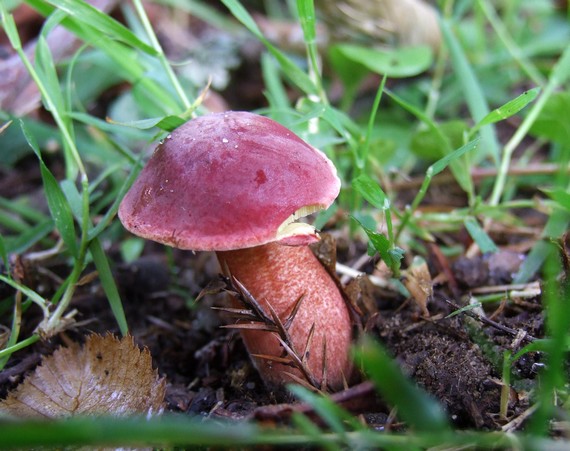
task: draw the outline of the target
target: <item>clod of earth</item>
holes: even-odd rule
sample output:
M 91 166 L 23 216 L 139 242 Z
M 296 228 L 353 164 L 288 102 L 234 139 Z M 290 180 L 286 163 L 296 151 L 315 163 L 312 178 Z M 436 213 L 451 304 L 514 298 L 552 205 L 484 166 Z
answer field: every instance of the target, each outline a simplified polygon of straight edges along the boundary
M 136 235 L 181 249 L 215 251 L 225 275 L 240 286 L 260 309 L 260 317 L 272 319 L 273 329 L 265 327 L 257 321 L 244 320 L 238 325 L 247 348 L 263 379 L 270 385 L 278 385 L 295 380 L 306 380 L 312 384 L 338 389 L 350 374 L 351 317 L 344 300 L 335 283 L 307 246 L 320 238 L 313 227 L 296 219 L 330 206 L 339 193 L 340 183 L 334 166 L 323 153 L 305 142 L 288 129 L 267 118 L 247 112 L 228 112 L 198 117 L 181 126 L 159 145 L 120 205 L 119 216 L 124 226 Z M 233 298 L 234 305 L 240 307 L 240 300 Z

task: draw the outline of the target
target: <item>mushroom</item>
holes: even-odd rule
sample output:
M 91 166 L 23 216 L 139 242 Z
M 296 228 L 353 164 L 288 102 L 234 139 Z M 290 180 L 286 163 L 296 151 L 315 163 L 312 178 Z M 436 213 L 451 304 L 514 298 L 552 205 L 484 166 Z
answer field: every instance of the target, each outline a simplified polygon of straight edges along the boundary
M 335 282 L 307 246 L 320 238 L 313 227 L 296 219 L 330 206 L 339 193 L 340 183 L 332 162 L 321 152 L 275 121 L 262 116 L 246 112 L 227 112 L 202 116 L 181 125 L 159 145 L 122 201 L 118 213 L 125 228 L 136 235 L 177 248 L 198 251 L 215 251 L 223 271 L 241 284 L 270 318 L 273 313 L 284 322 L 294 314 L 288 328 L 291 344 L 318 385 L 340 388 L 350 372 L 351 319 L 348 308 Z M 256 367 L 266 383 L 277 386 L 307 376 L 303 372 L 283 363 L 284 348 L 275 333 L 241 328 L 241 335 Z

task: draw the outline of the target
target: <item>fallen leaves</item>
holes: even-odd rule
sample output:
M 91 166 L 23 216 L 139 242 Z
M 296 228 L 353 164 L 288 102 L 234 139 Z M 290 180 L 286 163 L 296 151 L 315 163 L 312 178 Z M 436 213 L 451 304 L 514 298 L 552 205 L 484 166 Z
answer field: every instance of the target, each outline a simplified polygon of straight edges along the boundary
M 0 415 L 27 418 L 53 418 L 80 415 L 105 415 L 124 416 L 132 414 L 158 414 L 162 412 L 166 386 L 165 380 L 158 377 L 157 371 L 152 368 L 151 356 L 148 350 L 141 350 L 136 346 L 132 337 L 119 339 L 110 334 L 105 336 L 90 335 L 83 346 L 74 343 L 68 347 L 59 348 L 52 355 L 45 358 L 40 366 L 0 403 Z
M 416 303 L 420 308 L 424 317 L 429 317 L 430 315 L 427 307 L 428 301 L 433 295 L 433 285 L 427 264 L 422 258 L 414 257 L 413 263 L 403 274 L 402 281 Z

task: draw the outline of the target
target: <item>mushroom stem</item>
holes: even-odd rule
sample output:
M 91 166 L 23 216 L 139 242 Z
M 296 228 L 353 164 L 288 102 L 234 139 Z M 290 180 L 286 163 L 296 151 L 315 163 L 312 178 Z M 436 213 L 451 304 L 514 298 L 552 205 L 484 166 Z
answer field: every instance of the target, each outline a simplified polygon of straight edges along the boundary
M 349 354 L 352 336 L 350 315 L 346 304 L 336 284 L 312 252 L 308 246 L 288 246 L 274 243 L 245 249 L 217 252 L 217 256 L 222 268 L 238 280 L 256 300 L 269 316 L 272 308 L 283 324 L 292 312 L 299 297 L 304 296 L 288 330 L 294 350 L 301 354 L 305 351 L 310 332 L 314 325 L 314 330 L 307 356 L 299 355 L 301 359 L 306 358 L 306 367 L 319 386 L 323 381 L 323 366 L 326 366 L 326 384 L 333 389 L 341 388 L 344 380 L 349 378 L 351 369 Z M 284 349 L 275 334 L 266 331 L 242 329 L 241 334 L 250 355 L 284 357 Z M 267 359 L 253 357 L 254 363 L 262 377 L 269 384 L 281 385 L 293 381 L 286 373 L 292 373 L 298 377 L 304 378 L 300 370 Z

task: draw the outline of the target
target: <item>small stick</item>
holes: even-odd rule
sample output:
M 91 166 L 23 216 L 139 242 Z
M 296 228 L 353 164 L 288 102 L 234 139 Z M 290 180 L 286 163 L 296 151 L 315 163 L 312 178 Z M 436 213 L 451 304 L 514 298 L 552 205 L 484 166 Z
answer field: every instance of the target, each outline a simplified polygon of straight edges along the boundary
M 509 334 L 515 337 L 518 335 L 518 330 L 508 327 L 482 316 L 475 313 L 471 311 L 466 310 L 461 312 L 481 322 L 497 329 L 501 331 Z M 524 341 L 533 342 L 537 340 L 537 338 L 527 333 L 524 337 Z M 457 310 L 461 308 L 453 302 L 447 299 L 444 299 L 445 302 L 452 307 Z

